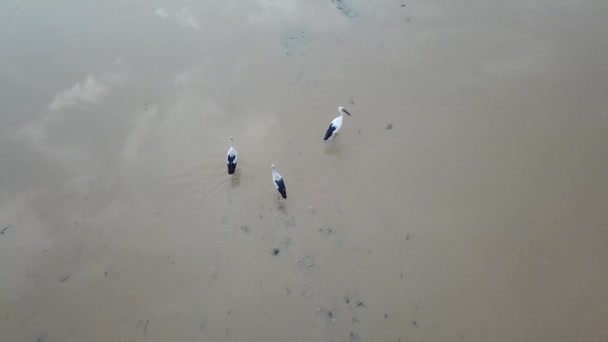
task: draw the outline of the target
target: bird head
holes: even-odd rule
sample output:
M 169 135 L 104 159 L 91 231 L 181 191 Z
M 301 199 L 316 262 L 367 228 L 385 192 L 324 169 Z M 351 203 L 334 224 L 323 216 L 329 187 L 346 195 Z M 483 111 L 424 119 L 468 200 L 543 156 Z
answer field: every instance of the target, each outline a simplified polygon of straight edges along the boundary
M 338 108 L 340 113 L 344 113 L 350 116 L 353 116 L 343 107 L 341 106 Z

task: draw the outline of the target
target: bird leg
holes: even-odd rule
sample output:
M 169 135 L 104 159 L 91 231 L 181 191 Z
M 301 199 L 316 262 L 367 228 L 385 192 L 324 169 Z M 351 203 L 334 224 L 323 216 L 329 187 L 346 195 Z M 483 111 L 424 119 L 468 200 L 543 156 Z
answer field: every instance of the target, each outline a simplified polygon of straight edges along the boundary
M 277 196 L 277 208 L 278 210 L 282 210 L 282 206 L 283 206 L 281 201 L 281 197 L 279 196 Z

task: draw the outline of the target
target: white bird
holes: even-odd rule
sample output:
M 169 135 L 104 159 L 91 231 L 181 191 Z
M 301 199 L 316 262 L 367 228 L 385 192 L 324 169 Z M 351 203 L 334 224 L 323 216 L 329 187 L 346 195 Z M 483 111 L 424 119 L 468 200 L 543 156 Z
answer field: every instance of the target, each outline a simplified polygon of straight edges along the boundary
M 232 175 L 235 172 L 237 164 L 238 159 L 238 155 L 236 150 L 234 147 L 233 137 L 231 135 L 229 139 L 230 141 L 230 147 L 227 153 L 227 162 L 228 174 Z
M 340 114 L 341 115 L 332 120 L 326 132 L 323 140 L 327 141 L 332 136 L 335 140 L 335 138 L 342 125 L 343 117 L 344 114 L 351 116 L 351 115 L 345 108 L 340 106 L 338 110 Z
M 287 197 L 286 189 L 285 184 L 283 178 L 276 170 L 275 164 L 271 164 L 272 174 L 273 183 L 278 191 L 285 200 Z

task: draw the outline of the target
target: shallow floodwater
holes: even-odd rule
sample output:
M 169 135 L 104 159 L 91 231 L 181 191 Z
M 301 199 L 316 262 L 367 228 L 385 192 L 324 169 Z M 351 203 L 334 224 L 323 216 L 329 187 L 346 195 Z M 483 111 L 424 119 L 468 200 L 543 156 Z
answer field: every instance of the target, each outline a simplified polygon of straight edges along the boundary
M 0 341 L 503 341 L 608 341 L 608 1 L 596 1 L 280 0 L 240 1 L 53 1 L 1 0 L 0 5 Z M 321 139 L 340 105 L 351 111 L 336 141 L 326 145 Z M 234 137 L 239 159 L 237 178 L 227 176 L 225 161 L 229 135 Z M 288 199 L 280 205 L 270 177 L 273 162 L 286 180 Z

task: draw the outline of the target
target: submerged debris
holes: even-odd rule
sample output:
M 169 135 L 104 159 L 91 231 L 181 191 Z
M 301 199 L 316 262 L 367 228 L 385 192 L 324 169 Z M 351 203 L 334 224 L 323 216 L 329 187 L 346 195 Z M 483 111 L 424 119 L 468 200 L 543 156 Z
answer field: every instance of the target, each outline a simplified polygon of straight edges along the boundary
M 309 255 L 307 255 L 302 258 L 298 259 L 295 260 L 297 264 L 301 267 L 308 269 L 309 269 L 315 266 L 314 257 Z
M 349 291 L 344 297 L 345 303 L 350 306 L 351 309 L 366 308 L 368 308 L 367 307 L 360 295 L 355 291 Z
M 352 8 L 351 1 L 349 0 L 331 0 L 331 2 L 335 5 L 337 9 L 341 11 L 343 15 L 350 18 L 354 18 L 358 16 L 357 12 Z
M 298 55 L 303 56 L 308 48 L 309 43 L 311 43 L 313 39 L 310 36 L 306 31 L 298 31 L 300 32 L 283 33 L 281 39 L 281 45 L 283 49 L 285 56 Z
M 278 255 L 280 251 L 279 248 L 274 248 L 272 251 L 272 255 L 274 256 Z
M 13 227 L 14 226 L 10 225 L 4 228 L 0 231 L 0 235 L 4 235 L 7 230 Z
M 393 126 L 393 125 L 392 123 L 388 123 L 386 127 L 386 130 L 392 130 Z
M 322 228 L 321 228 L 318 230 L 321 235 L 325 238 L 329 237 L 331 235 L 335 234 L 336 232 L 334 228 L 329 227 L 324 229 Z

